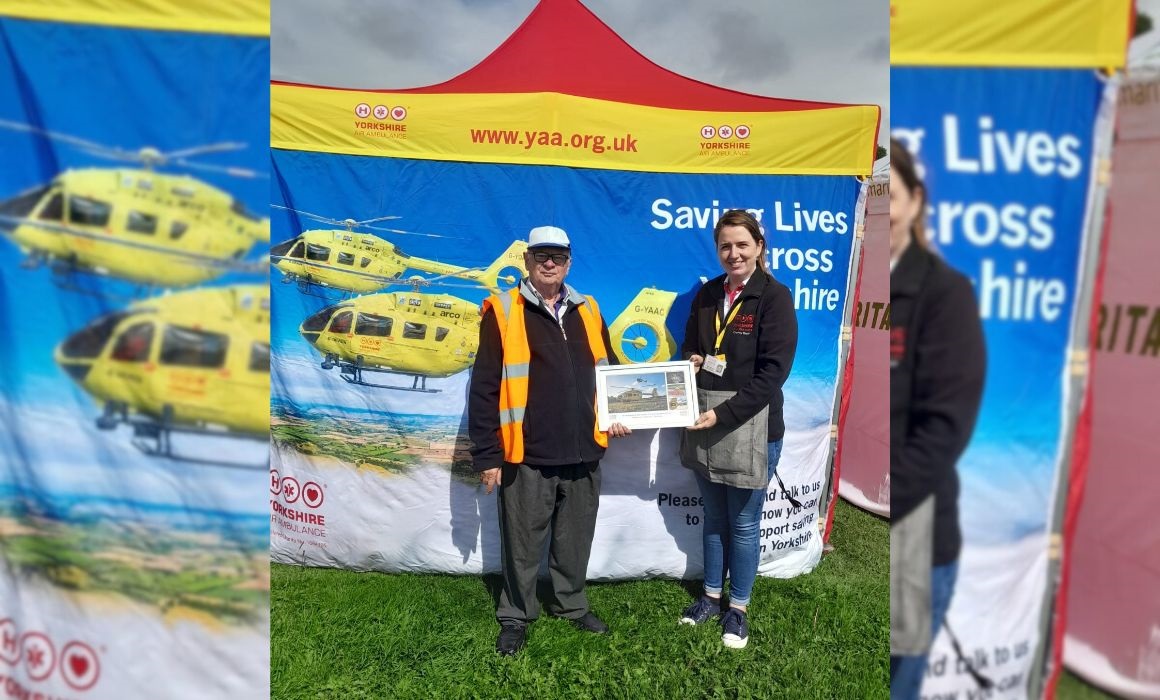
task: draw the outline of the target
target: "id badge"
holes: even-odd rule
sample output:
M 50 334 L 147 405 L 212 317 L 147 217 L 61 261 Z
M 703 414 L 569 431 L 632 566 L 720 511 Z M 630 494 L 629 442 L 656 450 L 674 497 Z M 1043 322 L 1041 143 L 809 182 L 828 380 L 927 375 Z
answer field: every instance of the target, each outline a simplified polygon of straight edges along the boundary
M 725 360 L 713 355 L 707 355 L 704 359 L 702 366 L 703 369 L 717 376 L 722 376 L 726 367 L 726 362 Z

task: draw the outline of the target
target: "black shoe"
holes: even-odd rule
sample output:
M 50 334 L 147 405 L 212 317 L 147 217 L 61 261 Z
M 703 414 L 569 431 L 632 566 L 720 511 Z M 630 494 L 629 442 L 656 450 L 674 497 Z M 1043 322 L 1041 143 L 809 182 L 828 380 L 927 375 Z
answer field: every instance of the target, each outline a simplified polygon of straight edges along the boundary
M 577 629 L 595 634 L 607 634 L 609 630 L 608 626 L 591 612 L 586 612 L 581 618 L 569 620 Z
M 715 599 L 703 594 L 697 601 L 687 607 L 684 611 L 679 621 L 681 624 L 694 625 L 703 623 L 721 614 L 721 599 Z
M 518 625 L 503 625 L 496 643 L 496 650 L 500 655 L 507 656 L 513 656 L 519 652 L 526 644 L 526 626 Z

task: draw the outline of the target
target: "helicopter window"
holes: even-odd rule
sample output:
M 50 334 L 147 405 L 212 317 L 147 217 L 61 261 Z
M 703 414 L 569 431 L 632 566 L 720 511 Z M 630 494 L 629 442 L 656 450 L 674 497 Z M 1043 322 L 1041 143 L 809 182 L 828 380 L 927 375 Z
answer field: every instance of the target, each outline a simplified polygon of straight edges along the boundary
M 303 258 L 304 252 L 304 245 L 300 240 L 292 249 L 289 254 L 289 257 L 294 258 Z
M 153 322 L 142 322 L 131 326 L 118 337 L 110 359 L 121 361 L 132 362 L 143 362 L 147 360 L 152 343 L 154 328 Z
M 331 316 L 337 308 L 332 306 L 324 309 L 312 315 L 302 322 L 301 326 L 301 330 L 307 332 L 321 332 L 326 326 Z
M 367 257 L 363 257 L 360 261 L 360 268 L 366 268 L 373 261 Z
M 129 314 L 125 313 L 115 313 L 102 317 L 91 323 L 82 330 L 69 337 L 60 347 L 61 356 L 69 358 L 94 358 L 100 355 L 101 351 L 117 326 Z
M 252 344 L 249 365 L 251 371 L 268 373 L 270 370 L 270 344 L 261 342 L 256 342 Z
M 247 210 L 245 206 L 241 201 L 234 199 L 231 204 L 231 211 L 247 219 L 255 222 L 260 221 L 260 217 L 253 213 Z
M 426 337 L 427 325 L 423 324 L 408 322 L 404 322 L 403 338 L 408 339 L 416 339 L 421 340 Z
M 61 192 L 57 191 L 52 194 L 51 198 L 38 215 L 38 219 L 49 221 L 63 221 L 63 196 Z
M 337 259 L 337 264 L 348 265 L 353 265 L 355 260 L 355 256 L 350 253 L 340 252 Z
M 184 222 L 175 220 L 171 224 L 169 236 L 171 240 L 176 240 L 181 238 L 185 234 L 188 229 L 188 224 Z
M 360 313 L 357 321 L 355 333 L 359 335 L 381 337 L 386 337 L 390 335 L 393 325 L 393 320 L 389 317 Z
M 345 334 L 350 332 L 353 318 L 353 312 L 349 311 L 343 311 L 335 316 L 331 322 L 329 330 L 333 333 Z
M 448 328 L 438 327 L 435 334 L 435 341 L 440 342 L 444 340 L 450 332 Z
M 170 326 L 166 328 L 162 342 L 160 362 L 165 365 L 172 365 L 209 368 L 224 367 L 229 340 L 228 335 L 174 326 Z
M 130 210 L 127 223 L 127 230 L 138 233 L 150 235 L 155 234 L 158 221 L 156 216 Z
M 14 217 L 25 217 L 30 215 L 45 193 L 49 190 L 51 186 L 43 186 L 21 193 L 0 204 L 0 214 L 3 214 Z
M 111 207 L 108 203 L 93 199 L 73 195 L 69 199 L 69 223 L 94 226 L 106 226 L 109 220 Z
M 326 261 L 329 259 L 330 251 L 329 247 L 313 244 L 307 244 L 306 249 L 306 259 L 318 261 Z

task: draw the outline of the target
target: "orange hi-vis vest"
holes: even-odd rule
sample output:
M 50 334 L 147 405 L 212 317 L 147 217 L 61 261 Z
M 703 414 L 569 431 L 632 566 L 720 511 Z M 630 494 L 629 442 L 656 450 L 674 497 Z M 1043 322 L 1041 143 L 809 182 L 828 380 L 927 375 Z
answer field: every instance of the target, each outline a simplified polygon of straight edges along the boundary
M 495 312 L 503 349 L 503 363 L 499 402 L 500 422 L 500 434 L 506 463 L 521 464 L 524 458 L 523 424 L 529 393 L 529 371 L 531 352 L 528 343 L 524 317 L 525 300 L 517 286 L 505 294 L 489 296 L 482 304 L 484 314 L 490 307 Z M 586 333 L 590 349 L 597 366 L 608 364 L 607 350 L 602 335 L 599 309 L 593 297 L 585 295 L 586 303 L 577 305 Z M 608 435 L 598 429 L 598 422 L 594 421 L 593 434 L 596 443 L 603 447 L 608 447 Z

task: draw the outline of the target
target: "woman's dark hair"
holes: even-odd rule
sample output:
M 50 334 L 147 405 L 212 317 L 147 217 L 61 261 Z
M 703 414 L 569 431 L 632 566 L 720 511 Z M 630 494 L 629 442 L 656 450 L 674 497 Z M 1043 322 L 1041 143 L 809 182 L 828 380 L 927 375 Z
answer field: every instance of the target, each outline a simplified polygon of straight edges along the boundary
M 897 140 L 891 137 L 890 164 L 893 171 L 898 174 L 902 182 L 898 183 L 890 182 L 891 187 L 900 184 L 906 188 L 911 196 L 920 199 L 919 213 L 911 227 L 911 231 L 914 241 L 923 247 L 927 247 L 928 241 L 925 233 L 926 189 L 918 175 L 915 161 L 913 155 Z
M 715 247 L 718 243 L 721 231 L 728 226 L 741 226 L 747 230 L 762 250 L 758 256 L 759 266 L 763 272 L 768 272 L 766 265 L 765 256 L 768 251 L 765 238 L 761 230 L 760 224 L 754 216 L 746 210 L 734 209 L 725 212 L 716 223 L 713 233 Z

